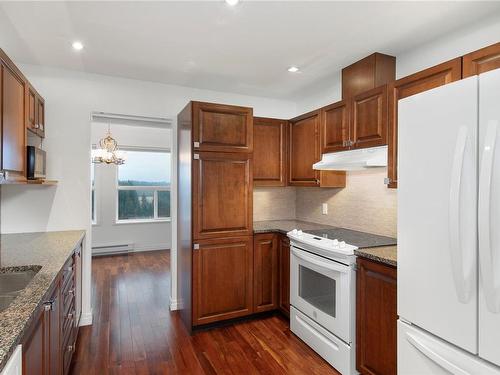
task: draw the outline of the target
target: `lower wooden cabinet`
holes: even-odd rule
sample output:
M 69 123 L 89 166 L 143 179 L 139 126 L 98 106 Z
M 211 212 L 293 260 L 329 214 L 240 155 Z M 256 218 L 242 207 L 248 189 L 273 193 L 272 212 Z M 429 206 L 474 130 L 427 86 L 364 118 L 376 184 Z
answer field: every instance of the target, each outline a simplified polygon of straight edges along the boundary
M 192 259 L 192 280 L 193 285 L 192 304 L 192 325 L 195 326 L 240 317 L 251 314 L 253 310 L 253 237 L 236 237 L 230 238 L 200 240 L 194 243 Z
M 280 235 L 279 246 L 279 308 L 285 315 L 289 316 L 290 312 L 290 243 L 288 237 L 285 235 Z
M 397 373 L 397 273 L 396 268 L 380 263 L 358 258 L 357 263 L 358 268 L 357 275 L 357 317 L 356 324 L 357 340 L 356 347 L 357 369 L 361 374 L 378 375 L 389 375 Z
M 278 235 L 274 233 L 267 233 L 263 234 L 258 234 L 254 235 L 254 266 L 253 270 L 254 276 L 254 312 L 262 312 L 276 309 L 278 305 Z
M 78 326 L 75 320 L 76 295 L 82 296 L 75 288 L 79 287 L 76 281 L 76 266 L 73 255 L 68 260 L 53 284 L 47 298 L 35 311 L 33 320 L 22 339 L 22 375 L 68 375 L 78 333 Z M 79 243 L 78 251 L 82 245 Z

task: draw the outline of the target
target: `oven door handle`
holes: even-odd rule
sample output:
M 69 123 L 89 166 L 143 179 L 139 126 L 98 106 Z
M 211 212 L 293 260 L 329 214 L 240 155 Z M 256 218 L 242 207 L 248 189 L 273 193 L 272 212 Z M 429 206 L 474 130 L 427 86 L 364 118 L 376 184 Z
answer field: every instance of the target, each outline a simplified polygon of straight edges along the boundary
M 349 267 L 345 266 L 338 265 L 337 263 L 333 261 L 327 262 L 308 255 L 304 252 L 296 249 L 292 247 L 292 251 L 293 255 L 307 262 L 326 269 L 336 271 L 340 273 L 348 273 Z

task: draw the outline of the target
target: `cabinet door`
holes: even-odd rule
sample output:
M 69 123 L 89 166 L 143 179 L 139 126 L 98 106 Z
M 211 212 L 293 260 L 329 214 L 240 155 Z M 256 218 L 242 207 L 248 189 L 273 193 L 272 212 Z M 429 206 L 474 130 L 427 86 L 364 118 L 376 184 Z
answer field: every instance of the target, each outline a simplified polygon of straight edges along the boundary
M 354 97 L 352 102 L 351 139 L 353 148 L 363 148 L 386 145 L 388 136 L 387 99 L 387 86 L 384 85 Z
M 495 44 L 463 56 L 462 74 L 463 78 L 471 76 L 480 74 L 488 71 L 500 68 L 500 43 Z
M 290 248 L 289 239 L 283 234 L 280 239 L 279 248 L 279 283 L 280 287 L 279 300 L 279 307 L 282 312 L 289 316 L 290 312 Z
M 192 108 L 193 112 L 193 133 L 194 151 L 240 152 L 251 153 L 253 150 L 253 112 L 252 108 L 225 105 L 209 103 L 193 102 Z
M 59 283 L 57 283 L 56 287 L 50 298 L 46 305 L 50 309 L 47 313 L 47 318 L 46 327 L 48 338 L 47 342 L 48 344 L 47 350 L 48 368 L 48 375 L 59 375 L 61 368 L 61 356 L 60 358 L 61 344 L 60 340 L 61 332 L 61 304 Z
M 46 316 L 43 305 L 36 310 L 34 319 L 32 322 L 27 334 L 24 337 L 22 345 L 22 353 L 23 363 L 22 365 L 23 375 L 43 375 L 47 374 L 47 369 L 48 365 L 46 356 L 48 352 L 48 345 L 45 332 L 46 330 Z
M 313 164 L 320 160 L 319 137 L 320 111 L 314 111 L 301 116 L 290 121 L 289 150 L 289 185 L 296 186 L 319 186 L 319 175 L 318 171 L 313 170 Z
M 45 133 L 45 104 L 44 99 L 37 95 L 37 134 L 42 137 L 44 137 Z
M 461 72 L 462 62 L 461 58 L 457 58 L 416 73 L 398 80 L 389 86 L 389 122 L 388 163 L 388 186 L 391 188 L 397 188 L 397 140 L 398 102 L 399 100 L 461 79 Z
M 238 237 L 236 238 L 212 239 L 195 242 L 193 253 L 193 326 L 244 316 L 252 313 L 253 289 L 252 275 L 253 263 L 253 237 Z
M 346 100 L 341 102 L 335 103 L 321 109 L 321 124 L 320 129 L 321 149 L 321 153 L 326 153 L 346 150 L 349 149 L 347 142 L 349 139 L 349 113 Z
M 253 235 L 252 204 L 253 199 L 252 168 L 252 160 L 250 154 L 202 152 L 194 154 L 193 167 L 193 238 L 197 239 L 233 236 L 249 236 Z
M 278 305 L 278 239 L 276 234 L 272 233 L 256 234 L 254 237 L 254 312 L 261 312 L 277 309 Z
M 1 97 L 2 101 L 2 113 L 2 165 L 1 169 L 20 173 L 24 173 L 25 167 L 25 120 L 24 122 L 25 85 L 24 81 L 13 71 L 5 64 L 1 62 L 2 81 L 2 93 Z
M 34 90 L 33 90 L 31 86 L 28 86 L 28 91 L 27 116 L 26 114 L 27 122 L 27 128 L 33 131 L 36 131 L 37 118 L 36 117 L 37 109 L 36 98 L 36 94 Z
M 253 125 L 254 139 L 254 149 L 253 176 L 254 186 L 286 186 L 286 139 L 288 122 L 284 120 L 271 119 L 267 118 L 259 118 L 255 117 Z
M 379 263 L 358 258 L 357 285 L 357 321 L 356 325 L 357 339 L 357 370 L 362 374 L 379 375 L 389 375 L 397 373 L 397 281 L 396 268 Z

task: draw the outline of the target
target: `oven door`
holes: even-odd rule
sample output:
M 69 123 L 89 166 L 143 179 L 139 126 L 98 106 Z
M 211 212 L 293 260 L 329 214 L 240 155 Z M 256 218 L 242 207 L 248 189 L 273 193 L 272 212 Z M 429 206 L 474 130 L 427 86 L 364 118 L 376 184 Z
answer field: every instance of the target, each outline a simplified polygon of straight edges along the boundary
M 351 336 L 352 324 L 354 318 L 350 320 L 351 312 L 351 305 L 353 298 L 351 287 L 354 288 L 354 277 L 352 267 L 313 254 L 292 246 L 291 269 L 291 305 L 349 344 L 352 342 Z

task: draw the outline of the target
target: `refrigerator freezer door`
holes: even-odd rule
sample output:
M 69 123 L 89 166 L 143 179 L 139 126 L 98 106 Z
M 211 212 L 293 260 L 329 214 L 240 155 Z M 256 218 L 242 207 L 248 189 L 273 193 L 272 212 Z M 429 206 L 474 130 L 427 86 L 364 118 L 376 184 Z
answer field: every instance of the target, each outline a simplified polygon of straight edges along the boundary
M 481 268 L 479 310 L 479 355 L 484 358 L 500 366 L 500 230 L 500 171 L 500 70 L 495 70 L 479 76 L 479 148 L 480 164 L 478 222 L 479 226 L 479 257 Z
M 458 375 L 473 375 L 477 374 L 486 375 L 500 375 L 500 368 L 492 365 L 481 359 L 415 327 L 398 320 L 398 375 L 420 375 L 424 374 L 447 375 L 451 374 Z
M 477 77 L 471 77 L 399 101 L 398 146 L 398 316 L 472 353 L 477 353 L 477 158 L 477 148 L 478 88 Z

